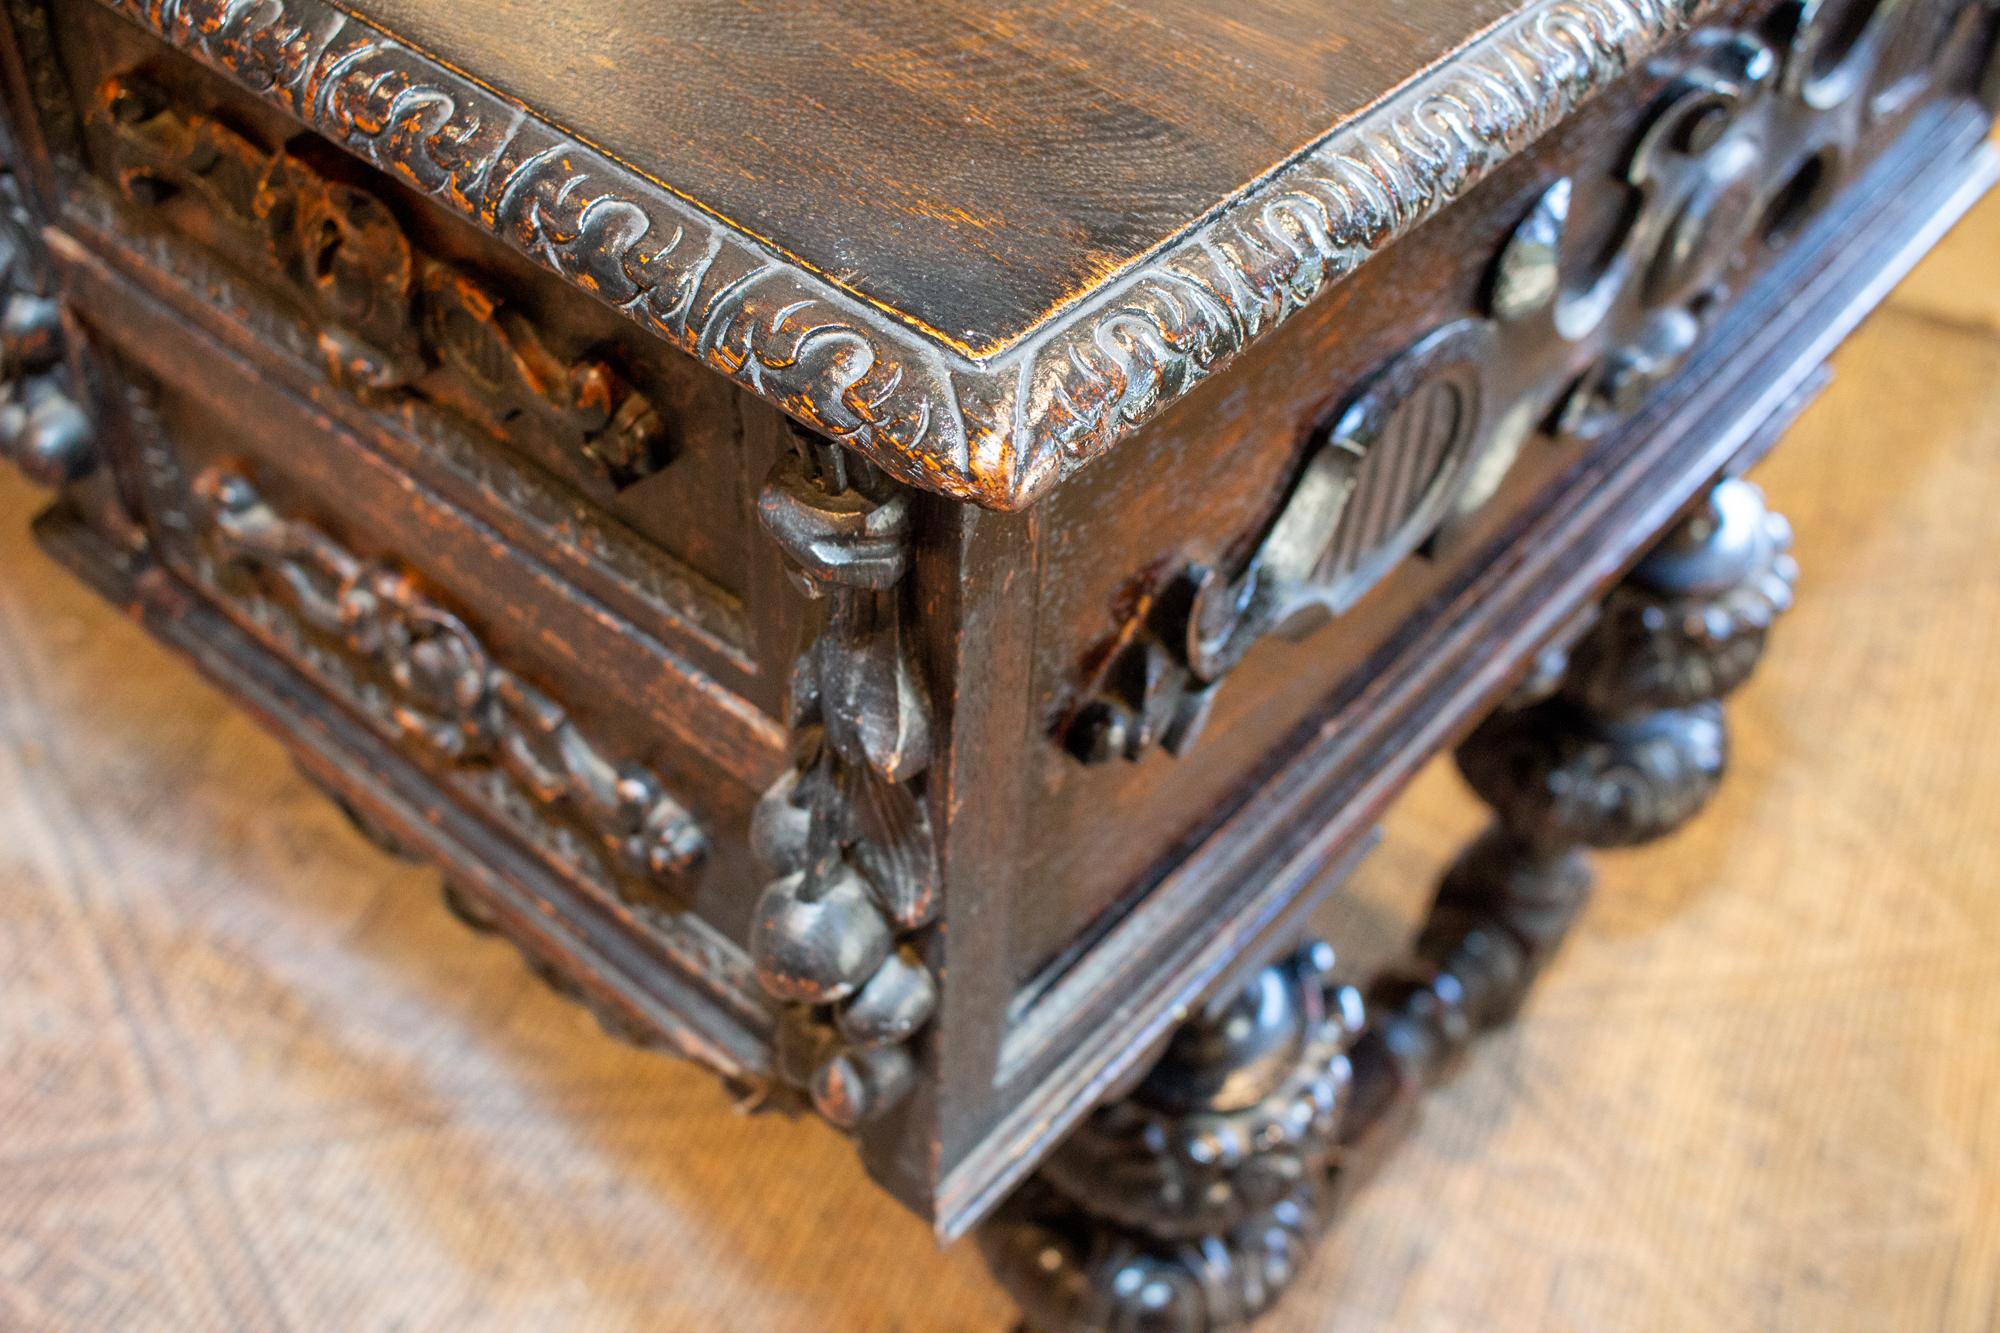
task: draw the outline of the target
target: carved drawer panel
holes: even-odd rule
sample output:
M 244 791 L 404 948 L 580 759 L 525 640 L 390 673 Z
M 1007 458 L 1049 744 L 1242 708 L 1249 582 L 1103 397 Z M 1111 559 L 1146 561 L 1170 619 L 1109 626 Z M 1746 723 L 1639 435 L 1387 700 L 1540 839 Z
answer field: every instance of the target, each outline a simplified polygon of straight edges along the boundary
M 571 894 L 739 1008 L 746 1024 L 765 1020 L 743 946 L 754 901 L 747 829 L 756 797 L 788 763 L 782 725 L 506 542 L 220 344 L 172 324 L 166 309 L 72 255 L 73 281 L 95 282 L 91 310 L 119 318 L 92 328 L 124 387 L 123 432 L 135 457 L 152 547 L 165 564 L 334 705 L 346 710 L 429 777 L 439 793 L 541 862 Z M 163 376 L 192 355 L 206 370 L 169 385 Z
M 779 445 L 778 415 L 679 355 L 667 355 L 609 312 L 368 166 L 358 163 L 116 16 L 89 5 L 58 9 L 56 30 L 86 176 L 70 184 L 64 222 L 99 257 L 313 398 L 426 481 L 769 710 L 779 708 L 790 638 L 783 611 L 761 625 L 755 607 L 782 585 L 782 573 L 749 524 L 749 498 Z

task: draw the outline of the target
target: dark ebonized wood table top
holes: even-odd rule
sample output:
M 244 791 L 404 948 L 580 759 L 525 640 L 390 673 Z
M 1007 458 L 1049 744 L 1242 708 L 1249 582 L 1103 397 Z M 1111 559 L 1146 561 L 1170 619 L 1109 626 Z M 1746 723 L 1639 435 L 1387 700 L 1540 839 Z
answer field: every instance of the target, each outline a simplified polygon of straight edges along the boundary
M 819 432 L 865 455 L 906 483 L 997 509 L 1024 509 L 1126 436 L 1721 4 L 1721 0 L 1284 0 L 976 4 L 969 0 L 735 0 L 547 5 L 529 0 L 103 0 L 298 115 L 325 137 L 413 184 Z
M 1203 217 L 1513 9 L 1519 0 L 1260 0 L 1220 6 L 1209 0 L 1042 0 L 997 4 L 976 0 L 579 0 L 360 0 L 354 12 L 478 77 L 880 309 L 971 355 L 995 352 Z

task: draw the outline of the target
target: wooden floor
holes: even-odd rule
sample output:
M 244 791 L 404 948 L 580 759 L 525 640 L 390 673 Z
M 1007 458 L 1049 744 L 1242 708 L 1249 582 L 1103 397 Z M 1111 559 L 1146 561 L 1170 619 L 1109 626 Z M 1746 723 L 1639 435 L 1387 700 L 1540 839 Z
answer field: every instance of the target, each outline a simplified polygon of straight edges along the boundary
M 36 498 L 10 478 L 0 486 L 0 1250 L 0 1329 L 1000 1331 L 1011 1316 L 968 1245 L 936 1255 L 924 1229 L 869 1188 L 845 1144 L 816 1123 L 740 1118 L 706 1076 L 620 1048 L 527 976 L 508 946 L 466 932 L 441 908 L 430 875 L 384 860 L 293 775 L 281 753 L 192 675 L 48 566 L 22 535 Z M 1416 1140 L 1370 1189 L 1270 1330 L 1995 1330 L 2000 1312 L 2000 200 L 1975 215 L 1841 355 L 1837 383 L 1761 475 L 1798 527 L 1804 594 L 1764 673 L 1736 702 L 1733 782 L 1703 823 L 1662 848 L 1605 860 L 1600 895 L 1518 1027 L 1484 1047 L 1433 1104 Z M 1337 927 L 1357 964 L 1387 948 L 1478 813 L 1444 768 L 1432 769 L 1400 809 Z

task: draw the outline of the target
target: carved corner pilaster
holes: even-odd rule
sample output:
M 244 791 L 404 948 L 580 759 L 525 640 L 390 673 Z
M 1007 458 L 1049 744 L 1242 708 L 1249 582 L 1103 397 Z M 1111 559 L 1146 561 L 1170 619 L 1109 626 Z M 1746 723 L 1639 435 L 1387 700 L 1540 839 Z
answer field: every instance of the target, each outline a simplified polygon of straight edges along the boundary
M 818 628 L 794 666 L 791 708 L 797 763 L 766 792 L 753 820 L 753 845 L 772 874 L 753 923 L 752 953 L 763 989 L 785 1006 L 779 1037 L 779 1071 L 833 1124 L 850 1129 L 883 1113 L 905 1098 L 917 1075 L 910 1044 L 936 1010 L 936 984 L 916 940 L 939 910 L 939 868 L 923 781 L 931 759 L 932 716 L 929 694 L 911 649 L 901 586 L 912 562 L 910 494 L 870 464 L 822 438 L 795 430 L 795 448 L 776 464 L 758 496 L 761 522 L 783 549 L 795 585 L 823 609 Z

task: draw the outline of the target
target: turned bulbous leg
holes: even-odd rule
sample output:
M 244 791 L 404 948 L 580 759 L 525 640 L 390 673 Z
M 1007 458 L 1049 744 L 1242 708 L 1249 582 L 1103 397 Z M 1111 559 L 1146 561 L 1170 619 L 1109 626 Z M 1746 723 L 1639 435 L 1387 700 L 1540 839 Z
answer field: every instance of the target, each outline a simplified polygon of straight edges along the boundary
M 1495 823 L 1451 866 L 1408 963 L 1378 981 L 1369 994 L 1370 1025 L 1353 1056 L 1359 1090 L 1350 1141 L 1364 1140 L 1371 1119 L 1392 1120 L 1389 1110 L 1437 1080 L 1476 1034 L 1509 1020 L 1587 900 L 1592 880 L 1585 852 L 1647 844 L 1683 826 L 1712 799 L 1726 768 L 1729 742 L 1720 699 L 1745 681 L 1761 656 L 1772 621 L 1790 605 L 1796 574 L 1788 526 L 1748 483 L 1731 479 L 1716 486 L 1611 593 L 1600 615 L 1558 661 L 1538 669 L 1539 689 L 1492 716 L 1461 745 L 1456 756 L 1463 777 L 1495 813 Z
M 1047 1333 L 1194 1333 L 1242 1326 L 1269 1307 L 1298 1271 L 1327 1214 L 1408 1120 L 1419 1092 L 1445 1075 L 1477 1034 L 1510 1020 L 1586 902 L 1592 882 L 1586 851 L 1640 845 L 1673 831 L 1708 803 L 1727 765 L 1727 736 L 1719 699 L 1747 678 L 1795 581 L 1787 528 L 1746 482 L 1721 482 L 1616 589 L 1582 638 L 1537 668 L 1538 686 L 1475 730 L 1456 755 L 1467 782 L 1493 808 L 1496 822 L 1449 867 L 1407 960 L 1374 982 L 1365 1001 L 1332 979 L 1332 949 L 1317 943 L 1258 973 L 1243 990 L 1190 1019 L 1149 1074 L 1120 1100 L 1097 1110 L 988 1227 L 982 1241 L 997 1274 L 1019 1300 L 1030 1328 Z
M 1258 972 L 1241 991 L 1190 1020 L 1130 1095 L 1096 1111 L 982 1235 L 988 1257 L 1035 1329 L 1169 1333 L 1235 1326 L 1265 1309 L 1296 1272 L 1318 1227 L 1322 1194 L 1349 1087 L 1348 1049 L 1362 1022 L 1358 994 L 1334 982 L 1331 947 L 1317 942 Z

